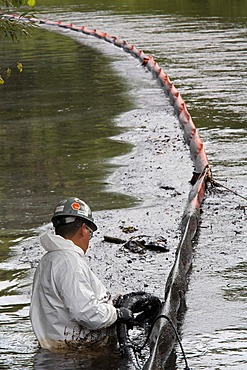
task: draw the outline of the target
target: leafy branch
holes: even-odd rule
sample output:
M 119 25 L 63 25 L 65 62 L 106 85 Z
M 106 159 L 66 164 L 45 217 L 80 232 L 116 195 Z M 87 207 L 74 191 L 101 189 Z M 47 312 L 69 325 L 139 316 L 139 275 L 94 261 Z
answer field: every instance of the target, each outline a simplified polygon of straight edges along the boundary
M 21 14 L 19 18 L 6 18 L 0 15 L 0 39 L 3 37 L 10 37 L 13 42 L 19 42 L 21 39 L 26 38 L 31 36 L 31 31 L 37 26 L 33 22 L 25 22 L 24 17 L 28 16 L 32 16 L 29 11 L 25 11 L 27 12 Z M 0 6 L 2 2 L 2 6 L 7 10 L 14 8 L 18 8 L 19 10 L 21 6 L 35 7 L 35 0 L 0 0 Z M 4 83 L 6 78 L 8 78 L 11 74 L 11 68 L 9 67 L 4 68 L 0 66 L 0 85 Z M 22 64 L 17 61 L 17 67 L 20 73 L 22 72 Z
M 9 19 L 5 18 L 1 18 L 0 21 L 0 39 L 2 34 L 6 37 L 11 37 L 12 41 L 17 41 L 19 42 L 22 38 L 26 38 L 30 36 L 30 32 L 34 27 L 35 25 L 31 23 L 24 22 L 21 17 L 18 20 L 9 18 Z

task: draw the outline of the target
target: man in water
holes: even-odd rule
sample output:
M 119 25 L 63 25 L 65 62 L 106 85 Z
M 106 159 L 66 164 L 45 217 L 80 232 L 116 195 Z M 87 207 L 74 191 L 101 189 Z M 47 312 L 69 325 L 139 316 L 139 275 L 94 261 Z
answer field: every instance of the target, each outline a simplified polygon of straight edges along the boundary
M 92 212 L 85 202 L 77 198 L 71 198 L 61 201 L 56 208 L 52 218 L 52 222 L 55 229 L 55 234 L 48 232 L 41 236 L 41 244 L 47 252 L 42 258 L 35 273 L 33 287 L 30 311 L 30 316 L 33 329 L 41 347 L 52 350 L 66 347 L 78 349 L 82 346 L 103 346 L 116 339 L 114 323 L 118 320 L 128 323 L 133 320 L 133 313 L 127 308 L 115 308 L 110 296 L 105 287 L 87 265 L 85 254 L 89 246 L 89 241 L 97 227 L 92 216 Z

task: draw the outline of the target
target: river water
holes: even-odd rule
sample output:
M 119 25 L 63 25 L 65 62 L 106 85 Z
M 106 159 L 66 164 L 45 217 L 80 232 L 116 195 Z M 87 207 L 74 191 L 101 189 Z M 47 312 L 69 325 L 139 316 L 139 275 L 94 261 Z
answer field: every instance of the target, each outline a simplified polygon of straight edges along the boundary
M 1 115 L 0 138 L 1 168 L 0 289 L 0 369 L 47 369 L 51 368 L 106 369 L 128 368 L 117 356 L 101 355 L 99 359 L 66 360 L 62 357 L 39 356 L 38 347 L 29 322 L 28 313 L 33 272 L 42 252 L 37 246 L 37 235 L 45 230 L 55 204 L 62 198 L 75 194 L 85 198 L 96 212 L 98 219 L 106 223 L 103 211 L 123 213 L 125 209 L 158 203 L 159 196 L 142 183 L 150 176 L 149 165 L 142 169 L 145 178 L 132 176 L 136 184 L 131 183 L 128 158 L 149 139 L 141 136 L 141 129 L 149 122 L 155 134 L 163 135 L 163 126 L 177 124 L 169 109 L 169 103 L 157 84 L 137 61 L 120 49 L 88 36 L 79 36 L 67 31 L 52 32 L 37 28 L 31 38 L 16 44 L 1 38 L 1 65 L 11 65 L 12 75 L 1 88 Z M 69 22 L 98 29 L 127 40 L 154 57 L 171 79 L 182 95 L 204 142 L 215 179 L 242 195 L 247 196 L 247 184 L 246 61 L 247 6 L 245 1 L 151 1 L 99 1 L 92 5 L 90 1 L 52 1 L 38 3 L 38 16 Z M 246 200 L 220 189 L 207 194 L 203 207 L 202 222 L 195 250 L 186 301 L 187 309 L 182 328 L 183 344 L 191 369 L 247 369 L 246 266 Z M 188 185 L 182 186 L 189 178 L 191 171 L 186 149 L 181 145 L 181 163 L 173 165 L 182 181 L 174 186 L 185 190 L 180 209 L 185 203 Z M 168 369 L 184 369 L 183 361 L 178 347 L 176 361 Z M 139 117 L 138 135 L 128 139 L 128 133 Z M 162 296 L 163 283 L 154 278 L 157 293 Z M 119 168 L 124 168 L 124 185 L 116 175 Z M 15 67 L 18 60 L 23 63 L 23 74 L 19 75 Z M 152 286 L 152 277 L 156 271 L 151 269 L 147 285 Z M 121 276 L 121 265 L 116 264 L 117 276 Z M 171 165 L 167 164 L 167 178 L 173 179 L 169 172 Z M 131 284 L 131 279 L 125 278 L 125 285 Z M 144 288 L 137 283 L 130 288 Z M 158 138 L 151 138 L 154 147 Z M 117 289 L 117 281 L 110 284 Z M 169 220 L 165 219 L 167 225 L 172 229 Z M 177 146 L 175 133 L 173 144 Z M 135 268 L 139 268 L 137 258 Z

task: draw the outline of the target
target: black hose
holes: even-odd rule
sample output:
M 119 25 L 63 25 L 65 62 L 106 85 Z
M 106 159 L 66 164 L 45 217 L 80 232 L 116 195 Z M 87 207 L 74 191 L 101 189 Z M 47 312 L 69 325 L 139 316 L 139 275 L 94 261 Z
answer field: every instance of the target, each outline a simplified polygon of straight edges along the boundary
M 185 370 L 191 370 L 188 365 L 187 359 L 180 339 L 176 328 L 174 324 L 171 319 L 167 316 L 163 314 L 161 314 L 157 316 L 153 322 L 150 328 L 146 339 L 143 345 L 140 347 L 139 348 L 134 346 L 133 344 L 133 347 L 134 351 L 139 352 L 141 352 L 144 348 L 148 342 L 152 331 L 155 324 L 159 319 L 164 318 L 167 320 L 172 327 L 175 333 L 177 339 L 180 346 L 181 350 L 185 363 Z
M 173 329 L 181 349 L 182 354 L 185 362 L 185 370 L 190 370 L 184 350 L 176 328 L 173 322 L 168 316 L 163 314 L 159 314 L 162 304 L 158 298 L 147 293 L 143 292 L 134 292 L 121 296 L 120 296 L 115 304 L 115 307 L 125 307 L 130 309 L 135 313 L 139 313 L 131 326 L 137 326 L 145 322 L 149 323 L 150 327 L 146 338 L 144 342 L 141 346 L 137 346 L 133 343 L 129 337 L 128 332 L 129 328 L 128 324 L 121 322 L 117 323 L 117 334 L 121 352 L 126 355 L 133 364 L 136 369 L 141 369 L 140 364 L 139 366 L 138 358 L 136 354 L 141 352 L 147 344 L 150 338 L 153 329 L 155 324 L 159 319 L 164 318 L 169 322 Z

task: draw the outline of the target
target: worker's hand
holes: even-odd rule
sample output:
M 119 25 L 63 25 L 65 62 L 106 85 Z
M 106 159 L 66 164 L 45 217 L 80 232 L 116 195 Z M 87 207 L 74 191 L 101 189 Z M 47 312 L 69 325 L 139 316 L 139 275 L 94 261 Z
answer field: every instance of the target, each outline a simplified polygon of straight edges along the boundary
M 133 323 L 134 321 L 134 317 L 132 311 L 130 309 L 123 307 L 119 307 L 121 308 L 117 308 L 117 314 L 118 320 L 124 323 Z

